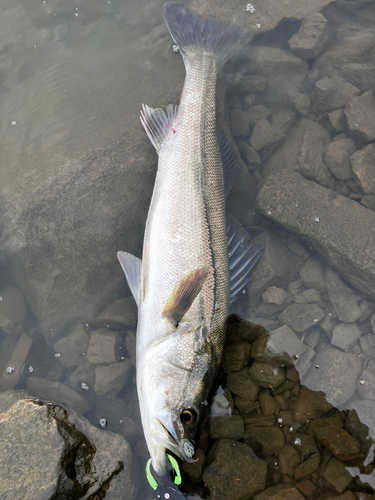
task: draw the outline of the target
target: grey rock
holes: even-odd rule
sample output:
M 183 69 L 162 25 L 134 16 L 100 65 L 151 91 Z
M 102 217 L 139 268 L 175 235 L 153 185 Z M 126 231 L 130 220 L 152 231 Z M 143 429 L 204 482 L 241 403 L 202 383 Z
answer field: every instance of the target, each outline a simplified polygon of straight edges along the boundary
M 267 464 L 256 456 L 253 450 L 245 444 L 226 439 L 220 440 L 215 450 L 215 459 L 205 470 L 203 474 L 203 481 L 208 486 L 213 500 L 225 500 L 230 497 L 234 500 L 240 500 L 244 498 L 251 498 L 257 493 L 265 488 L 267 471 Z M 237 486 L 233 489 L 233 477 L 240 479 Z
M 304 343 L 308 346 L 314 350 L 319 343 L 320 339 L 320 333 L 319 329 L 315 329 L 313 330 L 308 332 L 305 337 L 304 339 Z
M 302 235 L 303 239 L 319 252 L 345 279 L 360 291 L 375 299 L 375 213 L 365 208 L 358 203 L 305 179 L 297 173 L 287 170 L 282 170 L 267 177 L 266 181 L 258 195 L 256 203 L 258 210 L 263 214 L 295 233 Z M 357 316 L 351 311 L 351 317 L 358 318 L 361 311 Z
M 318 353 L 311 368 L 302 380 L 302 382 L 305 386 L 314 391 L 322 391 L 329 403 L 341 409 L 345 408 L 345 404 L 353 394 L 355 392 L 357 379 L 361 371 L 361 362 L 355 355 L 343 352 L 337 349 L 326 347 Z
M 365 193 L 370 194 L 375 194 L 375 144 L 371 144 L 358 151 L 357 151 L 352 155 L 351 160 L 352 165 L 355 176 L 357 178 L 361 188 Z
M 314 304 L 306 304 L 302 303 L 300 304 L 292 304 L 285 309 L 279 316 L 278 319 L 292 328 L 295 332 L 301 332 L 319 323 L 319 322 L 324 316 L 324 312 L 318 305 Z
M 9 356 L 7 360 L 0 376 L 0 391 L 6 391 L 14 388 L 18 383 L 23 372 L 24 365 L 33 342 L 31 338 L 25 333 L 23 333 L 14 348 L 13 352 L 7 352 L 4 348 L 4 355 L 5 353 Z M 12 373 L 7 373 L 7 369 L 9 366 L 13 369 Z M 4 347 L 2 343 L 2 349 Z
M 330 134 L 326 129 L 314 121 L 302 118 L 292 128 L 282 146 L 267 160 L 263 173 L 265 177 L 272 173 L 285 168 L 297 171 L 306 177 L 324 185 L 328 185 L 330 178 L 329 170 L 323 161 L 330 139 Z
M 271 116 L 271 110 L 260 103 L 259 105 L 254 106 L 248 110 L 248 114 L 250 126 L 256 125 L 258 121 L 266 119 Z
M 86 362 L 76 368 L 69 376 L 65 382 L 68 387 L 69 387 L 78 393 L 82 392 L 83 390 L 92 389 L 94 388 L 95 378 L 95 367 L 91 364 Z M 81 384 L 85 384 L 84 386 Z
M 263 92 L 266 87 L 266 80 L 264 76 L 260 75 L 239 75 L 236 73 L 232 74 L 228 73 L 226 77 L 227 84 L 229 88 L 235 87 L 237 91 L 244 93 Z
M 127 406 L 121 397 L 110 400 L 106 397 L 100 395 L 97 399 L 95 413 L 95 421 L 98 422 L 102 418 L 106 418 L 107 424 L 107 429 L 113 432 L 115 432 L 121 435 L 132 445 L 133 445 L 135 441 L 143 436 L 143 432 L 142 425 L 139 418 L 132 418 L 128 416 Z
M 60 353 L 59 361 L 64 367 L 69 368 L 82 364 L 85 360 L 85 355 L 86 355 L 89 343 L 89 336 L 83 325 L 77 325 L 72 331 L 53 345 L 54 353 Z
M 296 114 L 294 111 L 288 110 L 282 110 L 272 115 L 272 121 L 271 119 L 272 125 L 273 125 L 281 130 L 284 134 L 288 133 L 296 118 Z
M 369 434 L 373 440 L 375 437 L 375 423 L 374 419 L 375 409 L 375 401 L 371 400 L 358 400 L 350 404 L 350 408 L 356 411 L 359 418 L 361 422 L 367 426 L 369 430 Z
M 287 296 L 287 292 L 281 288 L 278 288 L 274 286 L 271 286 L 264 291 L 262 295 L 262 299 L 264 303 L 269 304 L 269 303 L 273 304 L 282 305 L 285 300 Z
M 375 400 L 375 361 L 371 360 L 367 364 L 360 377 L 357 384 L 357 389 L 360 397 L 366 400 Z
M 230 115 L 231 131 L 234 137 L 248 136 L 250 131 L 250 125 L 248 113 L 239 109 L 235 109 Z
M 375 302 L 365 299 L 363 299 L 359 301 L 358 305 L 361 311 L 361 315 L 358 320 L 359 323 L 361 323 L 368 319 L 371 315 L 375 309 Z
M 100 313 L 96 319 L 96 322 L 113 329 L 122 329 L 120 328 L 135 326 L 137 319 L 137 307 L 133 297 L 127 297 L 115 301 L 107 307 L 104 311 Z
M 256 94 L 250 93 L 243 98 L 243 108 L 246 110 L 255 105 L 258 104 L 259 98 Z
M 339 320 L 345 322 L 353 322 L 358 320 L 361 315 L 361 311 L 358 305 L 358 302 L 354 292 L 345 284 L 337 273 L 332 270 L 328 270 L 325 274 L 327 286 L 328 294 L 336 315 Z
M 293 302 L 293 298 L 290 293 L 286 292 L 286 297 L 283 303 L 279 305 L 279 304 L 266 303 L 262 302 L 255 310 L 255 314 L 257 317 L 274 318 L 280 312 Z
M 344 107 L 350 99 L 359 95 L 360 94 L 360 90 L 342 78 L 337 76 L 330 78 L 323 78 L 315 83 L 313 95 L 313 103 L 312 112 L 325 112 Z
M 97 395 L 106 395 L 110 392 L 110 399 L 114 399 L 117 393 L 125 386 L 131 375 L 133 365 L 129 358 L 120 362 L 107 365 L 100 365 L 95 368 L 95 383 L 94 388 Z
M 125 345 L 128 352 L 130 358 L 134 366 L 136 366 L 136 334 L 133 330 L 129 330 L 126 335 L 125 341 Z
M 317 290 L 320 292 L 326 292 L 327 288 L 325 279 L 321 264 L 317 259 L 309 258 L 306 262 L 301 269 L 299 273 L 302 283 L 306 286 Z
M 350 159 L 356 150 L 356 146 L 352 138 L 345 138 L 331 142 L 327 150 L 324 160 L 333 175 L 338 179 L 346 182 L 352 178 L 352 171 Z
M 362 333 L 355 323 L 340 323 L 334 327 L 332 333 L 331 344 L 344 350 L 347 350 L 354 346 L 359 339 L 361 337 Z
M 44 402 L 53 402 L 64 405 L 67 409 L 71 409 L 82 414 L 88 410 L 88 404 L 82 396 L 62 383 L 43 379 L 32 376 L 27 379 L 27 389 L 30 395 L 40 398 Z
M 314 59 L 323 51 L 329 36 L 329 25 L 327 20 L 320 12 L 315 12 L 315 13 L 307 15 L 303 20 L 299 31 L 290 38 L 289 43 L 289 47 L 298 55 L 306 59 Z
M 118 333 L 106 330 L 107 329 L 99 329 L 92 332 L 90 338 L 86 357 L 88 362 L 95 364 L 107 363 L 108 364 L 113 363 L 117 361 L 117 349 L 119 344 L 120 338 Z
M 251 146 L 257 151 L 261 149 L 275 149 L 285 137 L 285 134 L 279 129 L 274 126 L 266 119 L 262 119 L 257 121 L 254 127 L 250 140 Z
M 321 328 L 328 337 L 329 338 L 333 337 L 332 336 L 332 332 L 334 327 L 337 325 L 338 321 L 337 319 L 333 317 L 332 313 L 328 313 L 319 324 L 319 328 Z
M 369 208 L 375 211 L 375 195 L 364 195 L 361 199 L 361 203 L 368 208 Z
M 311 102 L 309 94 L 298 94 L 294 99 L 294 104 L 296 109 L 302 116 L 306 116 L 308 115 L 311 104 Z
M 346 124 L 345 119 L 344 110 L 345 109 L 341 108 L 332 111 L 328 113 L 328 117 L 331 125 L 336 132 L 341 132 L 345 130 Z
M 297 303 L 316 303 L 320 301 L 320 294 L 314 289 L 308 289 L 304 291 L 294 295 L 293 300 Z
M 285 380 L 285 374 L 283 368 L 276 368 L 266 363 L 262 363 L 258 361 L 255 361 L 248 371 L 255 384 L 264 388 L 268 388 L 270 385 L 275 388 L 282 384 Z
M 291 484 L 279 484 L 281 485 L 271 487 L 267 489 L 261 493 L 255 496 L 253 500 L 303 500 L 304 498 L 295 487 Z
M 373 332 L 375 333 L 375 313 L 373 313 L 370 318 L 370 321 Z
M 375 137 L 375 103 L 373 94 L 371 91 L 367 91 L 360 96 L 351 98 L 346 105 L 344 111 L 348 126 L 353 136 L 357 137 L 366 142 L 372 141 Z
M 21 335 L 23 331 L 23 323 L 26 313 L 26 309 L 24 299 L 22 293 L 14 287 L 6 287 L 0 291 L 1 298 L 0 305 L 0 328 L 9 335 Z
M 365 355 L 370 357 L 375 358 L 375 335 L 369 335 L 364 335 L 360 337 L 360 343 L 362 351 Z
M 211 417 L 210 422 L 210 434 L 213 439 L 231 439 L 236 441 L 242 439 L 245 431 L 244 426 L 243 418 L 239 415 L 234 415 L 232 416 L 219 416 Z
M 246 142 L 240 141 L 239 140 L 238 147 L 241 153 L 245 158 L 245 159 L 249 165 L 253 166 L 257 166 L 261 165 L 262 162 L 260 158 L 258 153 L 248 144 Z

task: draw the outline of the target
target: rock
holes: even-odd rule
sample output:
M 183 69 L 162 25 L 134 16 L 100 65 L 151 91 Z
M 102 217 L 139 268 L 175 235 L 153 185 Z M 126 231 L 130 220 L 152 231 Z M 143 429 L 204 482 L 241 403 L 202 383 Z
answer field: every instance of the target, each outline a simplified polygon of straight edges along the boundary
M 345 129 L 346 125 L 345 120 L 344 110 L 345 109 L 341 108 L 332 111 L 328 113 L 328 117 L 331 125 L 336 132 L 343 132 Z
M 331 344 L 344 350 L 347 350 L 354 346 L 360 337 L 361 337 L 362 333 L 359 329 L 355 323 L 340 323 L 334 327 L 332 333 Z
M 327 20 L 320 12 L 315 12 L 315 13 L 307 15 L 303 20 L 299 31 L 290 38 L 289 43 L 289 47 L 298 55 L 306 59 L 314 59 L 323 51 L 329 36 L 329 25 Z
M 309 94 L 298 94 L 294 99 L 293 101 L 296 109 L 302 116 L 306 116 L 308 115 L 311 104 L 311 102 Z
M 236 441 L 243 438 L 245 432 L 243 418 L 239 415 L 235 415 L 231 416 L 219 416 L 211 417 L 210 422 L 210 434 L 213 439 L 230 439 Z
M 370 318 L 370 321 L 373 332 L 375 333 L 375 313 L 373 313 Z
M 319 467 L 320 461 L 320 456 L 318 452 L 312 455 L 295 469 L 294 476 L 296 479 L 300 479 L 307 476 L 311 474 Z
M 26 313 L 26 309 L 23 296 L 20 291 L 12 287 L 5 287 L 0 293 L 1 300 L 0 301 L 0 328 L 9 335 L 21 335 L 23 331 L 23 323 Z
M 317 453 L 318 451 L 315 438 L 307 434 L 298 433 L 294 433 L 293 438 L 291 443 L 295 449 L 299 451 L 303 457 L 306 457 Z
M 356 178 L 357 178 L 361 188 L 365 193 L 370 194 L 375 194 L 375 144 L 369 144 L 369 145 L 360 150 L 355 152 L 351 157 L 352 168 Z
M 283 169 L 294 170 L 300 173 L 306 177 L 324 185 L 328 185 L 330 178 L 330 173 L 323 161 L 330 139 L 330 135 L 328 131 L 316 122 L 303 117 L 292 128 L 282 146 L 267 160 L 263 174 L 265 177 L 272 173 Z
M 238 372 L 232 372 L 227 375 L 227 386 L 231 392 L 244 398 L 255 402 L 260 388 L 253 380 L 251 376 L 248 368 L 244 368 Z
M 285 300 L 281 305 L 261 302 L 256 308 L 254 312 L 257 317 L 273 318 L 284 309 L 293 302 L 293 298 L 290 293 L 286 292 L 286 296 Z
M 124 360 L 118 363 L 114 363 L 109 365 L 103 365 L 95 367 L 95 383 L 94 388 L 97 395 L 105 395 L 111 391 L 111 399 L 113 399 L 120 390 L 125 386 L 131 375 L 133 365 L 129 358 Z
M 226 80 L 229 88 L 235 87 L 238 92 L 245 93 L 260 92 L 264 92 L 266 85 L 266 79 L 261 75 L 246 75 L 235 73 L 231 74 L 229 72 L 226 76 Z
M 257 493 L 265 488 L 267 471 L 267 464 L 258 458 L 256 456 L 252 449 L 245 444 L 225 439 L 219 441 L 215 451 L 215 460 L 205 470 L 203 474 L 203 481 L 208 486 L 213 500 L 227 500 L 229 497 L 234 500 L 240 500 L 244 498 L 250 498 Z M 233 482 L 233 478 L 240 480 Z
M 54 382 L 32 376 L 27 379 L 27 389 L 30 395 L 40 398 L 44 402 L 55 402 L 63 405 L 67 407 L 67 409 L 71 409 L 80 413 L 83 414 L 88 410 L 88 405 L 85 399 L 79 394 L 62 383 L 58 382 Z
M 105 329 L 100 329 L 92 331 L 90 338 L 86 357 L 88 362 L 95 364 L 100 364 L 104 363 L 109 364 L 113 363 L 117 361 L 117 350 L 120 340 L 119 334 Z
M 53 345 L 54 352 L 61 354 L 59 361 L 64 367 L 69 368 L 82 364 L 85 360 L 85 356 L 87 352 L 89 343 L 89 336 L 83 325 L 77 325 L 69 334 L 62 338 Z
M 251 221 L 254 217 L 254 209 L 255 201 L 258 191 L 254 177 L 246 167 L 243 164 L 238 176 L 226 199 L 226 205 L 228 212 L 234 216 L 239 222 L 251 225 Z M 246 221 L 246 217 L 250 217 L 250 224 Z
M 337 459 L 338 458 L 333 457 L 329 462 L 325 471 L 323 474 L 324 478 L 341 494 L 345 489 L 349 487 L 353 479 L 351 475 L 346 469 L 344 464 Z
M 282 110 L 272 115 L 272 125 L 273 125 L 279 129 L 286 135 L 289 131 L 294 122 L 296 117 L 296 113 L 290 110 Z
M 243 437 L 244 443 L 251 447 L 256 451 L 260 449 L 263 456 L 268 457 L 279 452 L 283 448 L 284 444 L 284 437 L 282 432 L 279 428 L 273 427 L 266 427 L 248 426 Z
M 290 444 L 286 443 L 280 452 L 278 456 L 279 465 L 280 471 L 283 475 L 287 475 L 293 477 L 294 473 L 294 469 L 299 465 L 301 461 L 300 454 L 297 450 L 293 448 Z
M 317 324 L 324 316 L 324 312 L 318 305 L 314 304 L 292 304 L 285 309 L 279 316 L 278 319 L 292 328 L 295 332 L 301 332 Z
M 245 158 L 245 161 L 251 166 L 257 166 L 261 165 L 262 162 L 258 154 L 250 145 L 243 141 L 239 141 L 238 146 L 239 149 L 241 153 Z
M 360 343 L 362 352 L 369 356 L 373 358 L 375 358 L 375 335 L 365 335 L 360 337 Z
M 319 328 L 321 328 L 327 336 L 329 338 L 333 337 L 332 336 L 332 332 L 334 327 L 337 325 L 338 321 L 337 319 L 333 317 L 333 313 L 329 312 L 319 324 Z
M 134 366 L 136 366 L 136 335 L 134 331 L 129 330 L 126 335 L 125 341 L 125 345 L 128 352 L 130 358 Z
M 24 364 L 25 362 L 33 342 L 31 338 L 26 334 L 28 333 L 23 333 L 19 339 L 12 353 L 7 353 L 9 357 L 1 374 L 0 379 L 0 391 L 6 391 L 14 388 L 18 383 L 23 372 Z M 13 371 L 9 374 L 7 370 L 9 366 Z
M 352 171 L 350 159 L 353 154 L 356 150 L 355 144 L 352 138 L 343 138 L 330 143 L 326 154 L 324 160 L 331 172 L 336 178 L 345 182 L 351 180 L 352 176 Z
M 327 400 L 323 394 L 309 389 L 307 387 L 301 386 L 298 396 L 297 400 L 294 407 L 294 418 L 297 422 L 304 423 L 308 421 L 319 417 L 323 415 L 333 407 Z
M 327 289 L 326 283 L 323 271 L 320 262 L 310 257 L 303 266 L 299 273 L 301 279 L 304 285 L 308 287 L 308 288 L 312 288 L 324 293 Z
M 253 107 L 248 110 L 249 123 L 251 127 L 252 126 L 256 125 L 258 121 L 264 120 L 271 116 L 271 110 L 263 105 L 260 104 Z
M 295 294 L 293 298 L 296 303 L 298 304 L 303 303 L 307 303 L 311 304 L 312 303 L 316 303 L 320 301 L 320 294 L 314 289 L 308 289 L 304 291 L 296 294 Z
M 295 486 L 305 497 L 310 498 L 315 498 L 316 494 L 316 488 L 314 484 L 309 480 L 305 479 L 295 483 Z
M 133 493 L 133 487 L 131 475 L 131 448 L 121 436 L 96 429 L 85 419 L 56 405 L 46 405 L 28 400 L 20 400 L 1 416 L 2 425 L 0 430 L 1 438 L 0 460 L 3 465 L 0 481 L 0 488 L 5 494 L 5 498 L 19 499 L 50 498 L 86 498 L 93 495 L 104 495 L 109 486 L 130 500 Z
M 327 286 L 328 294 L 333 306 L 336 315 L 340 321 L 347 322 L 353 322 L 358 320 L 361 314 L 361 311 L 358 305 L 358 302 L 354 293 L 347 285 L 345 285 L 338 274 L 332 270 L 328 270 L 325 274 Z
M 91 363 L 86 362 L 76 368 L 69 376 L 65 381 L 66 385 L 78 393 L 84 390 L 94 389 L 95 377 L 95 368 Z
M 367 364 L 359 379 L 357 387 L 358 392 L 363 399 L 371 400 L 375 400 L 375 362 L 371 360 Z
M 368 208 L 369 208 L 375 211 L 375 195 L 364 195 L 361 200 L 361 203 Z
M 375 439 L 375 424 L 374 420 L 375 408 L 375 401 L 363 400 L 359 400 L 351 403 L 350 408 L 353 410 L 355 410 L 361 422 L 369 428 L 369 434 L 372 439 Z
M 275 47 L 258 46 L 254 47 L 246 47 L 242 50 L 247 56 L 253 69 L 266 78 L 267 84 L 266 90 L 264 95 L 265 99 L 271 103 L 276 101 L 280 103 L 291 104 L 296 95 L 303 92 L 306 76 L 309 70 L 308 64 L 303 60 L 289 52 Z
M 253 500 L 302 500 L 304 498 L 292 484 L 279 484 L 281 485 L 271 487 L 267 489 L 253 498 Z
M 343 429 L 338 426 L 326 421 L 326 425 L 323 425 L 314 427 L 313 432 L 318 441 L 336 456 L 340 460 L 347 461 L 361 457 L 360 450 L 358 441 L 355 439 Z
M 245 414 L 253 411 L 258 409 L 260 406 L 258 401 L 254 402 L 240 396 L 236 396 L 234 401 L 236 406 L 241 414 Z
M 258 400 L 260 404 L 262 411 L 265 416 L 270 415 L 271 415 L 275 412 L 277 403 L 276 403 L 275 399 L 271 396 L 268 389 L 264 389 L 262 390 L 261 390 L 258 396 Z
M 295 172 L 288 170 L 282 170 L 268 176 L 265 183 L 257 196 L 256 205 L 260 212 L 295 233 L 299 234 L 313 247 L 320 252 L 327 261 L 331 265 L 350 283 L 360 291 L 375 299 L 375 213 L 363 207 L 358 203 L 307 180 Z M 351 310 L 351 318 L 360 317 L 355 315 Z
M 316 82 L 314 87 L 312 112 L 325 112 L 344 107 L 350 99 L 359 95 L 360 94 L 360 90 L 342 78 L 337 76 L 330 78 L 324 78 Z
M 271 385 L 274 389 L 283 383 L 285 379 L 285 374 L 283 370 L 261 362 L 255 361 L 249 370 L 249 374 L 256 384 L 262 387 L 267 388 Z
M 353 136 L 357 137 L 365 142 L 369 142 L 375 139 L 375 105 L 373 93 L 369 90 L 360 96 L 352 97 L 345 106 L 344 112 L 348 126 Z
M 276 286 L 271 286 L 265 290 L 262 295 L 262 299 L 264 303 L 268 303 L 280 305 L 283 304 L 283 303 L 287 296 L 287 292 L 284 290 L 280 288 L 274 287 Z
M 231 131 L 234 137 L 248 136 L 250 131 L 250 125 L 248 113 L 238 109 L 235 109 L 230 115 Z
M 96 319 L 96 321 L 102 325 L 112 329 L 122 329 L 120 328 L 135 326 L 137 319 L 137 307 L 133 297 L 127 297 L 115 301 L 111 304 L 103 311 L 100 313 Z
M 320 333 L 319 329 L 314 329 L 316 330 L 309 331 L 306 335 L 304 339 L 304 342 L 305 344 L 313 349 L 317 348 L 316 347 L 319 343 L 320 337 Z
M 249 361 L 250 357 L 251 345 L 246 342 L 242 342 L 237 344 L 225 346 L 223 353 L 222 362 L 223 369 L 224 373 L 229 373 L 241 370 Z
M 355 391 L 356 387 L 356 381 L 361 371 L 361 362 L 355 355 L 343 352 L 333 348 L 326 347 L 319 352 L 316 357 L 313 365 L 302 381 L 302 383 L 312 390 L 324 392 L 328 402 L 341 409 Z
M 183 462 L 181 466 L 182 471 L 193 481 L 199 481 L 202 475 L 205 462 L 205 454 L 202 450 L 198 448 L 195 453 L 193 457 L 194 463 Z
M 257 121 L 254 127 L 250 140 L 251 146 L 257 151 L 261 149 L 276 149 L 280 143 L 285 137 L 285 134 L 280 130 L 274 126 L 266 119 L 262 119 Z

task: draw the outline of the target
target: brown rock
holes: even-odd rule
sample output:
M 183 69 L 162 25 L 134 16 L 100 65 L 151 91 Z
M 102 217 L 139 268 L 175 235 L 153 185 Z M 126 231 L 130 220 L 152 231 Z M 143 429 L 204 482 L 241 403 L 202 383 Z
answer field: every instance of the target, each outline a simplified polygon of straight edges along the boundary
M 270 456 L 275 453 L 277 453 L 283 448 L 284 444 L 284 437 L 282 432 L 279 428 L 273 427 L 267 427 L 247 426 L 243 438 L 244 442 L 249 446 L 256 451 L 261 450 L 262 454 L 266 457 Z
M 298 422 L 303 423 L 321 416 L 332 408 L 332 407 L 327 401 L 323 393 L 318 393 L 311 390 L 303 386 L 301 386 L 298 397 L 294 407 L 294 417 Z
M 251 345 L 246 342 L 242 342 L 237 344 L 231 345 L 227 345 L 224 349 L 223 353 L 222 362 L 224 373 L 229 373 L 241 370 L 249 361 L 250 357 Z
M 316 495 L 316 487 L 310 480 L 307 479 L 300 481 L 297 483 L 295 483 L 295 487 L 305 496 L 308 498 L 314 498 Z
M 298 433 L 294 432 L 293 437 L 291 443 L 294 448 L 300 452 L 303 457 L 306 457 L 310 455 L 318 452 L 318 447 L 317 449 L 316 441 L 314 437 L 307 434 Z
M 313 432 L 318 441 L 331 451 L 339 460 L 347 461 L 361 456 L 360 449 L 358 441 L 351 436 L 343 429 L 333 424 L 315 427 Z
M 227 386 L 231 391 L 231 392 L 244 398 L 250 399 L 251 401 L 255 401 L 257 397 L 260 387 L 255 383 L 250 374 L 249 368 L 244 368 L 238 372 L 233 372 L 228 374 L 227 379 Z
M 253 500 L 304 500 L 303 497 L 295 487 L 291 484 L 280 484 L 282 485 L 275 486 L 267 489 L 261 493 L 255 496 Z
M 278 456 L 280 472 L 285 475 L 285 474 L 293 478 L 294 473 L 294 469 L 299 465 L 301 461 L 300 454 L 297 450 L 293 448 L 290 444 L 286 443 L 280 452 Z
M 287 296 L 287 292 L 281 288 L 278 288 L 274 286 L 270 286 L 272 287 L 269 287 L 263 292 L 262 297 L 263 302 L 268 304 L 268 303 L 280 305 L 284 302 Z
M 199 481 L 202 475 L 205 464 L 205 454 L 202 450 L 198 448 L 195 453 L 193 457 L 194 462 L 192 463 L 187 462 L 183 462 L 181 466 L 181 470 L 193 481 Z M 148 459 L 148 454 L 147 457 Z
M 336 458 L 334 456 L 329 462 L 325 471 L 323 475 L 326 480 L 341 494 L 346 488 L 348 488 L 353 479 L 350 473 L 346 470 L 346 466 Z
M 352 97 L 348 102 L 344 110 L 348 126 L 354 136 L 368 142 L 372 141 L 375 137 L 375 103 L 373 93 L 369 91 L 357 97 Z
M 312 455 L 295 469 L 294 476 L 296 479 L 300 479 L 307 476 L 311 474 L 319 467 L 320 461 L 320 457 L 319 453 L 315 453 Z
M 262 387 L 267 388 L 271 386 L 275 388 L 282 384 L 285 379 L 285 374 L 283 369 L 274 367 L 268 364 L 255 361 L 249 370 L 249 373 L 251 377 L 257 385 Z
M 231 416 L 219 416 L 211 417 L 210 421 L 211 437 L 214 439 L 230 439 L 236 441 L 243 438 L 245 432 L 243 418 L 239 415 L 235 415 Z
M 370 194 L 375 194 L 375 144 L 369 144 L 369 145 L 360 150 L 355 152 L 351 157 L 351 161 L 354 173 L 360 184 L 361 188 L 365 193 Z
M 265 416 L 273 414 L 275 412 L 276 406 L 277 404 L 275 400 L 270 394 L 268 389 L 264 389 L 259 392 L 258 398 L 262 411 Z

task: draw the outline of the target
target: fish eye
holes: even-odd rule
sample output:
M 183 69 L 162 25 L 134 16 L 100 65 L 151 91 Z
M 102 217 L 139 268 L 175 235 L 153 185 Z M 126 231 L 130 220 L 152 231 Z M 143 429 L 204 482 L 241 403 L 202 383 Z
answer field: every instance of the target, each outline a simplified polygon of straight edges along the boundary
M 189 408 L 187 408 L 182 411 L 180 415 L 180 418 L 183 423 L 187 425 L 191 425 L 191 424 L 195 423 L 196 419 L 196 415 L 195 411 Z

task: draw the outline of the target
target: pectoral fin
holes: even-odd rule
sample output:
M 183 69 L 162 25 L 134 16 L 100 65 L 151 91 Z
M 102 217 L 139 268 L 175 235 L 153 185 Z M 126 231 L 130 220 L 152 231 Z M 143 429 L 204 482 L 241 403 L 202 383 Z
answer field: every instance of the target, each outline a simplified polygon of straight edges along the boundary
M 141 273 L 142 261 L 138 258 L 129 253 L 125 252 L 118 252 L 117 256 L 124 272 L 130 289 L 133 296 L 138 306 L 141 300 Z
M 208 269 L 199 269 L 192 271 L 177 284 L 166 302 L 162 312 L 162 317 L 168 319 L 171 324 L 176 327 L 186 313 L 190 308 L 195 299 L 201 290 L 207 277 L 208 273 Z

